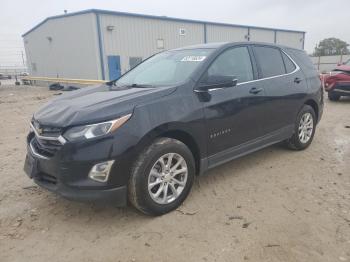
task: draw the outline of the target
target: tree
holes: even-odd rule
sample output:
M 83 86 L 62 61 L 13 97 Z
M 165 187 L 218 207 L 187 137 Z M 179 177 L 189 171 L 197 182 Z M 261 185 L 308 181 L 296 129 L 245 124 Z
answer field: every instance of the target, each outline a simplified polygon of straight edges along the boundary
M 349 44 L 344 41 L 341 40 L 336 38 L 327 38 L 321 41 L 320 41 L 318 45 L 316 45 L 314 52 L 314 56 L 318 56 L 337 55 L 346 55 L 350 54 L 350 52 L 348 48 Z

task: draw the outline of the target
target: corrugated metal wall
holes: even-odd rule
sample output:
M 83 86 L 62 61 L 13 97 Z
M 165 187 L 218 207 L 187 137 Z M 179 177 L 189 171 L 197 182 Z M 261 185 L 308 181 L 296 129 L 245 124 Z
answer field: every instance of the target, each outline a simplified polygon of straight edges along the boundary
M 61 77 L 72 78 L 101 79 L 101 67 L 99 61 L 97 32 L 96 21 L 96 15 L 92 13 L 74 16 L 70 16 L 60 19 L 49 20 L 38 28 L 24 37 L 24 43 L 29 71 L 32 76 Z
M 279 44 L 297 48 L 302 49 L 303 49 L 303 45 L 304 37 L 303 33 L 293 32 L 277 31 L 276 36 L 276 43 Z
M 264 29 L 235 26 L 212 24 L 182 22 L 148 18 L 117 15 L 101 14 L 100 20 L 102 35 L 104 66 L 105 73 L 107 80 L 109 68 L 106 61 L 108 56 L 118 55 L 121 59 L 121 74 L 130 69 L 130 57 L 139 57 L 144 59 L 155 53 L 165 50 L 179 47 L 207 42 L 223 42 L 246 41 L 249 33 L 250 41 L 254 41 L 274 43 L 276 38 L 277 43 L 297 48 L 303 48 L 303 33 L 298 33 L 281 31 L 277 31 L 273 29 Z M 164 49 L 157 48 L 157 40 L 161 38 L 164 42 Z M 180 29 L 185 29 L 185 35 L 180 35 Z M 107 31 L 107 27 L 114 28 Z
M 275 35 L 275 31 L 273 30 L 269 30 L 257 29 L 253 28 L 251 29 L 250 30 L 250 41 L 264 42 L 273 43 L 274 43 Z
M 144 59 L 156 53 L 169 49 L 208 42 L 258 41 L 281 44 L 297 48 L 303 48 L 304 34 L 296 32 L 278 31 L 278 30 L 220 24 L 207 23 L 198 21 L 185 21 L 177 19 L 159 18 L 100 11 L 88 11 L 82 13 L 63 16 L 48 20 L 24 36 L 24 40 L 28 64 L 32 76 L 42 76 L 76 78 L 101 79 L 104 72 L 105 79 L 109 79 L 109 65 L 114 68 L 114 72 L 125 73 L 137 60 Z M 120 55 L 120 68 L 116 69 L 119 59 Z M 160 49 L 160 42 L 164 45 Z
M 227 42 L 242 41 L 246 41 L 246 38 L 245 38 L 248 33 L 248 29 L 244 27 L 236 27 L 228 26 L 214 25 L 208 24 L 207 27 L 207 41 L 208 43 L 213 42 Z
M 201 43 L 204 41 L 204 34 L 203 25 L 196 23 L 188 23 L 173 21 L 169 21 L 145 18 L 110 15 L 100 15 L 104 58 L 106 62 L 107 56 L 114 55 L 119 55 L 121 58 L 121 67 L 122 73 L 130 69 L 129 61 L 129 57 L 141 57 L 144 59 L 155 53 L 174 48 Z M 164 48 L 157 48 L 157 40 L 159 40 L 162 39 L 164 43 Z M 185 35 L 180 35 L 180 29 L 185 29 Z M 113 26 L 113 30 L 107 30 L 108 26 Z M 105 72 L 108 72 L 107 64 L 105 62 Z M 106 77 L 108 77 L 108 73 L 106 73 Z

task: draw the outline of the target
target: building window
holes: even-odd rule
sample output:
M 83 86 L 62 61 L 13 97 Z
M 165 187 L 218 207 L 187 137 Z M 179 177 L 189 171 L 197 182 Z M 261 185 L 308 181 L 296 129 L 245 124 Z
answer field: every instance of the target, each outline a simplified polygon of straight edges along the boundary
M 157 49 L 164 49 L 164 39 L 157 39 Z
M 130 57 L 129 60 L 129 64 L 131 70 L 133 68 L 142 62 L 142 57 Z
M 186 29 L 182 28 L 180 28 L 179 31 L 180 36 L 185 36 L 186 34 Z

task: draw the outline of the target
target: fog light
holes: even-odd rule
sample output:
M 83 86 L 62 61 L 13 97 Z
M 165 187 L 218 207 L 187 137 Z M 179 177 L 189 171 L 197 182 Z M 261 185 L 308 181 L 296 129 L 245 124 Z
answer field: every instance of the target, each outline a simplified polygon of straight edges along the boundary
M 111 161 L 102 162 L 95 165 L 94 165 L 90 171 L 88 176 L 93 180 L 100 182 L 105 182 L 108 180 L 109 176 L 110 170 L 114 162 L 114 160 L 109 160 Z

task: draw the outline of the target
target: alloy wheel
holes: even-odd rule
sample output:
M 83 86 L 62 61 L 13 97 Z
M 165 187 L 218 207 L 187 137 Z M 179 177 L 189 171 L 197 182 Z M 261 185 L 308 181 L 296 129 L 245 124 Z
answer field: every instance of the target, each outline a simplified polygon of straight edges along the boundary
M 314 122 L 313 117 L 311 113 L 307 112 L 308 113 L 303 114 L 300 120 L 298 131 L 298 134 L 300 142 L 304 144 L 306 143 L 311 139 L 313 131 L 313 120 Z
M 186 185 L 187 180 L 188 176 L 188 171 L 187 164 L 184 158 L 180 155 L 176 153 L 167 153 L 159 158 L 155 163 L 151 169 L 148 178 L 148 190 L 149 194 L 154 201 L 159 204 L 168 204 L 174 201 L 180 196 Z

